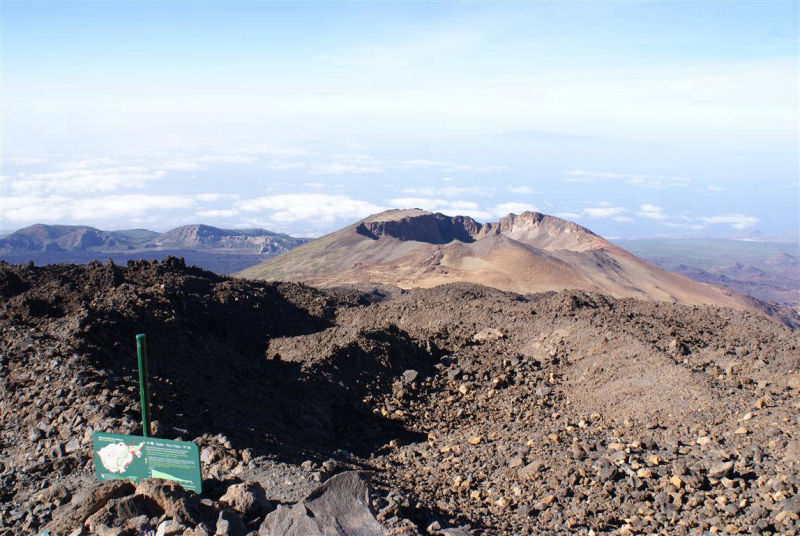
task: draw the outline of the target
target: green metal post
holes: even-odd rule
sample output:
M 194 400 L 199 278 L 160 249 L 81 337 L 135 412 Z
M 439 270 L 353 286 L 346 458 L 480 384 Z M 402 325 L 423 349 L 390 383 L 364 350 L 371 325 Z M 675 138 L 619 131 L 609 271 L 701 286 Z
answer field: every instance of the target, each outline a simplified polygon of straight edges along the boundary
M 148 379 L 147 364 L 146 334 L 138 334 L 136 337 L 138 364 L 140 388 L 140 403 L 142 416 L 143 432 L 144 437 L 151 437 L 150 416 L 150 400 Z

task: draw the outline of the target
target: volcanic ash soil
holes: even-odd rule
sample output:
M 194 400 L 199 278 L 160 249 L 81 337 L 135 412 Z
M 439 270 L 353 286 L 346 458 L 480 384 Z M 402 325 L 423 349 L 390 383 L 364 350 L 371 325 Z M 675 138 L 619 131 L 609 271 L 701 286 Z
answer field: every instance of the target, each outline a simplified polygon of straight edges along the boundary
M 318 290 L 298 284 L 256 282 L 219 276 L 171 260 L 114 264 L 0 267 L 0 534 L 30 534 L 45 528 L 52 534 L 138 534 L 157 529 L 159 534 L 276 534 L 277 518 L 314 510 L 327 493 L 351 493 L 367 525 L 376 519 L 387 534 L 800 534 L 800 346 L 797 334 L 760 316 L 726 309 L 642 302 L 577 292 L 518 295 L 464 283 L 404 292 L 388 288 Z M 94 483 L 91 432 L 141 433 L 134 336 L 147 333 L 154 420 L 158 436 L 197 442 L 201 450 L 205 491 L 200 496 L 160 481 Z M 369 481 L 369 496 L 361 499 L 363 482 Z

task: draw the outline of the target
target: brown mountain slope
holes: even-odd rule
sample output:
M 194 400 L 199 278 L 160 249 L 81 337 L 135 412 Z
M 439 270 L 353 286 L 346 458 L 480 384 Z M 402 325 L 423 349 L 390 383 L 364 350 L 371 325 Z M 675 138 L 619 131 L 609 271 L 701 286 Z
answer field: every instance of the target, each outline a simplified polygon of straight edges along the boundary
M 471 282 L 520 293 L 577 289 L 623 297 L 697 305 L 708 304 L 752 310 L 752 302 L 721 288 L 697 282 L 651 265 L 577 224 L 539 213 L 511 214 L 494 223 L 481 224 L 468 217 L 451 217 L 415 209 L 387 211 L 295 248 L 283 254 L 240 272 L 241 276 L 255 279 L 301 281 L 316 286 L 328 286 L 369 282 L 395 285 L 402 288 L 429 287 L 452 282 Z

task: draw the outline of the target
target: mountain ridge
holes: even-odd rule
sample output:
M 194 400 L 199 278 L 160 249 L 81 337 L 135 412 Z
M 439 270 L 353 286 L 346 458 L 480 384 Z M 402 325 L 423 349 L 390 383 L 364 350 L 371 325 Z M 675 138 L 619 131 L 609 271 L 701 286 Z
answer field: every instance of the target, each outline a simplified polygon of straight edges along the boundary
M 201 224 L 186 225 L 161 233 L 144 229 L 132 229 L 113 231 L 105 231 L 89 226 L 36 224 L 16 231 L 0 239 L 0 259 L 14 264 L 19 263 L 51 264 L 72 263 L 80 264 L 111 259 L 115 263 L 124 264 L 131 260 L 145 259 L 158 260 L 171 256 L 184 258 L 188 263 L 219 273 L 234 273 L 302 243 L 304 239 L 262 229 L 223 229 Z
M 645 262 L 626 250 L 576 223 L 537 212 L 507 215 L 496 222 L 480 223 L 467 216 L 449 216 L 417 209 L 399 209 L 376 214 L 244 270 L 238 276 L 256 279 L 297 281 L 320 287 L 368 283 L 393 285 L 404 289 L 420 287 L 426 288 L 454 282 L 476 283 L 521 294 L 572 289 L 601 293 L 617 297 L 697 305 L 709 304 L 764 313 L 766 309 L 750 299 L 723 288 L 695 281 Z
M 182 226 L 160 233 L 144 229 L 129 229 L 114 231 L 105 231 L 90 226 L 34 224 L 11 233 L 0 240 L 0 253 L 7 252 L 20 253 L 30 251 L 106 251 L 111 252 L 144 249 L 233 249 L 252 250 L 258 253 L 277 253 L 301 243 L 305 240 L 285 234 L 256 228 L 246 229 L 223 229 L 204 224 L 191 224 Z

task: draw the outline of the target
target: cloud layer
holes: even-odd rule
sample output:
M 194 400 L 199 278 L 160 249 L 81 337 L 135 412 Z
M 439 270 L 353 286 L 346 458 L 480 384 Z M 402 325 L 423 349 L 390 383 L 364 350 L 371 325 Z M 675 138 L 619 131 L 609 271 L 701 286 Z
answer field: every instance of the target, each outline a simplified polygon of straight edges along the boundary
M 104 220 L 119 222 L 116 227 L 148 222 L 162 222 L 162 226 L 199 220 L 226 226 L 264 226 L 286 231 L 313 233 L 323 232 L 390 208 L 418 208 L 453 215 L 466 215 L 482 221 L 496 220 L 510 213 L 539 210 L 595 227 L 609 222 L 624 226 L 637 222 L 669 228 L 703 229 L 725 227 L 736 230 L 751 228 L 761 221 L 756 216 L 738 213 L 692 214 L 685 210 L 674 212 L 654 203 L 630 204 L 575 200 L 555 206 L 537 191 L 550 183 L 540 180 L 537 188 L 527 184 L 499 187 L 483 177 L 503 177 L 505 166 L 463 164 L 419 158 L 380 158 L 364 152 L 323 154 L 313 151 L 264 144 L 224 148 L 205 155 L 159 154 L 113 157 L 82 157 L 60 161 L 6 160 L 13 172 L 0 177 L 2 226 L 13 227 L 36 222 L 88 223 L 101 225 Z M 563 173 L 561 182 L 584 184 L 612 182 L 625 184 L 630 189 L 690 188 L 691 179 L 626 173 L 571 170 Z M 251 185 L 208 179 L 242 172 L 253 177 Z M 436 178 L 412 181 L 404 186 L 397 174 Z M 386 177 L 377 183 L 374 178 L 354 180 L 361 175 Z M 718 189 L 703 188 L 708 193 Z

